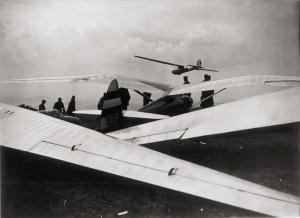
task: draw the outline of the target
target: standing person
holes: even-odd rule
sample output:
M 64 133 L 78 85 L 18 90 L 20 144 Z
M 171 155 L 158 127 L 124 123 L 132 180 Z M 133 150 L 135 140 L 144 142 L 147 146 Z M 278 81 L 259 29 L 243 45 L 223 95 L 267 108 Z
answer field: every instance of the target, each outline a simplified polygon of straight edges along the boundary
M 65 113 L 65 108 L 61 98 L 59 96 L 57 103 L 56 101 L 53 107 L 53 109 L 56 109 L 63 113 Z
M 39 106 L 39 111 L 44 110 L 46 110 L 45 106 L 46 100 L 42 100 L 42 102 Z
M 186 85 L 189 85 L 190 83 L 189 79 L 188 81 L 188 76 L 184 76 L 183 79 L 184 79 L 184 83 L 182 84 Z M 184 95 L 191 97 L 191 93 L 184 93 Z
M 67 109 L 67 114 L 73 116 L 74 116 L 73 112 L 76 111 L 75 102 L 75 96 L 72 96 Z
M 188 76 L 184 76 L 183 79 L 184 79 L 184 83 L 182 84 L 187 85 L 185 84 L 190 84 L 189 79 L 188 81 Z
M 200 105 L 201 105 L 202 108 L 205 108 L 210 107 L 214 105 L 214 101 L 212 95 L 214 94 L 214 90 L 205 90 L 207 91 L 202 91 L 201 101 L 202 101 Z M 206 82 L 211 80 L 211 76 L 207 74 L 206 75 L 205 73 L 203 82 Z M 212 97 L 209 97 L 210 96 Z

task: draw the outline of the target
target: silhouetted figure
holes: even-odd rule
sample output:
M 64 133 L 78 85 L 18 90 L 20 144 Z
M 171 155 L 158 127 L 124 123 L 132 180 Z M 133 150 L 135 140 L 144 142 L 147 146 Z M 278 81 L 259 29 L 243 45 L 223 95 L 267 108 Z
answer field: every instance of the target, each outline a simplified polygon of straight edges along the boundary
M 183 82 L 184 86 L 186 84 L 190 84 L 189 79 L 188 81 L 188 76 L 184 76 L 183 78 L 184 80 L 184 84 Z
M 42 100 L 42 102 L 39 106 L 39 111 L 44 110 L 46 110 L 45 106 L 46 100 Z
M 73 116 L 74 116 L 73 112 L 76 111 L 75 102 L 76 104 L 75 100 L 75 96 L 72 96 L 67 109 L 67 114 Z
M 202 108 L 205 108 L 210 107 L 214 105 L 214 101 L 212 95 L 214 94 L 214 90 L 209 90 L 205 91 L 202 91 L 201 102 L 202 100 L 201 104 L 200 104 Z M 211 80 L 211 76 L 207 74 L 204 75 L 204 81 L 202 82 L 206 82 Z M 206 100 L 204 100 L 205 98 Z M 202 101 L 203 99 L 204 101 Z M 209 97 L 210 96 L 212 97 Z
M 190 84 L 189 79 L 188 81 L 188 76 L 184 76 L 183 79 L 184 79 L 184 83 L 182 84 L 186 85 Z M 187 96 L 191 97 L 191 93 L 184 93 L 184 95 L 188 95 Z
M 56 101 L 53 107 L 53 109 L 56 109 L 63 113 L 65 113 L 65 108 L 61 98 L 59 96 L 57 103 Z
M 121 99 L 122 107 L 123 110 L 127 110 L 128 106 L 129 106 L 129 102 L 131 97 L 129 93 L 128 89 L 124 88 L 121 87 L 119 90 L 120 95 Z

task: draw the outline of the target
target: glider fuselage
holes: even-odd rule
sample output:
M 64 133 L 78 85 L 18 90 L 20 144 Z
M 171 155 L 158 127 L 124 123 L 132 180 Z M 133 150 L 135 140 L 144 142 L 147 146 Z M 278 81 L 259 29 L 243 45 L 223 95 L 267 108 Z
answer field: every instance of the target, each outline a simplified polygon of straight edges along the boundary
M 185 94 L 181 94 L 177 95 L 171 95 L 173 96 L 168 95 L 160 98 L 147 105 L 146 105 L 140 109 L 138 111 L 164 115 L 173 116 L 188 112 L 193 103 L 193 101 L 191 97 Z

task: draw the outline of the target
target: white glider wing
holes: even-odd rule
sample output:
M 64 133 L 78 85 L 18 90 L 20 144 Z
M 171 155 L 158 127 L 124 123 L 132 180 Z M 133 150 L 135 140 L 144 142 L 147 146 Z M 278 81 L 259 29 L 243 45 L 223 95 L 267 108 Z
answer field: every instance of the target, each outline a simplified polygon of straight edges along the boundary
M 105 172 L 159 186 L 228 204 L 265 214 L 277 216 L 299 216 L 300 201 L 298 197 L 278 191 L 224 174 L 220 172 L 169 156 L 137 145 L 112 138 L 86 128 L 69 123 L 32 111 L 3 104 L 0 104 L 0 144 L 3 146 L 24 151 L 64 161 Z
M 236 77 L 231 78 L 188 85 L 173 86 L 168 84 L 129 77 L 124 76 L 112 75 L 86 75 L 84 76 L 73 76 L 51 77 L 32 78 L 20 79 L 4 80 L 0 81 L 0 84 L 21 83 L 56 83 L 60 82 L 64 83 L 75 82 L 87 82 L 98 83 L 108 85 L 113 79 L 117 79 L 120 87 L 128 88 L 128 89 L 144 91 L 149 92 L 164 92 L 165 94 L 172 95 L 187 93 L 192 92 L 197 92 L 214 89 L 218 89 L 235 87 L 244 86 L 263 85 L 284 86 L 300 86 L 300 77 L 290 76 L 262 75 L 256 75 Z
M 135 143 L 142 144 L 175 139 L 184 139 L 231 132 L 256 128 L 292 123 L 300 121 L 300 103 L 299 99 L 300 93 L 300 86 L 292 88 L 251 97 L 200 110 L 195 111 L 161 120 L 132 127 L 108 133 L 108 135 L 124 140 L 127 140 Z
M 123 111 L 123 116 L 125 117 L 132 118 L 136 118 L 151 119 L 155 120 L 168 118 L 170 116 L 157 114 L 151 113 L 147 113 L 138 111 L 124 110 Z M 97 116 L 101 115 L 102 110 L 80 110 L 72 112 L 77 115 L 90 115 Z
M 166 84 L 157 82 L 149 81 L 141 79 L 115 75 L 87 75 L 83 76 L 70 76 L 54 77 L 32 78 L 21 79 L 5 80 L 0 81 L 0 84 L 21 83 L 56 83 L 63 82 L 61 83 L 78 82 L 89 82 L 98 83 L 106 85 L 107 84 L 108 86 L 113 79 L 117 79 L 120 87 L 128 88 L 128 89 L 144 91 L 149 92 L 164 92 L 170 89 L 171 85 Z
M 207 90 L 218 89 L 237 87 L 244 86 L 262 85 L 281 86 L 300 86 L 300 77 L 292 76 L 287 76 L 265 75 L 249 75 L 251 76 L 246 76 L 236 77 L 225 79 L 214 81 L 209 81 L 196 84 L 186 85 L 182 85 L 177 87 L 173 89 L 167 94 L 172 95 L 192 92 L 198 92 Z

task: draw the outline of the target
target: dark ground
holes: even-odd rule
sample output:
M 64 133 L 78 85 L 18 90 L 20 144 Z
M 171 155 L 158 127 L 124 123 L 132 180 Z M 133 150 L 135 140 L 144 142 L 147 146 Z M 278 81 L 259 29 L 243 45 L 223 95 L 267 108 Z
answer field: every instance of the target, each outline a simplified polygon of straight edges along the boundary
M 70 164 L 1 147 L 1 218 L 54 217 L 104 217 L 117 217 L 119 212 L 128 211 L 128 214 L 120 217 L 224 217 L 263 216 L 263 215 L 200 198 L 126 179 Z M 165 143 L 157 143 L 147 146 L 156 150 L 245 179 L 279 190 L 300 196 L 299 150 L 300 124 L 286 126 L 243 132 L 183 141 L 184 142 L 173 141 Z

